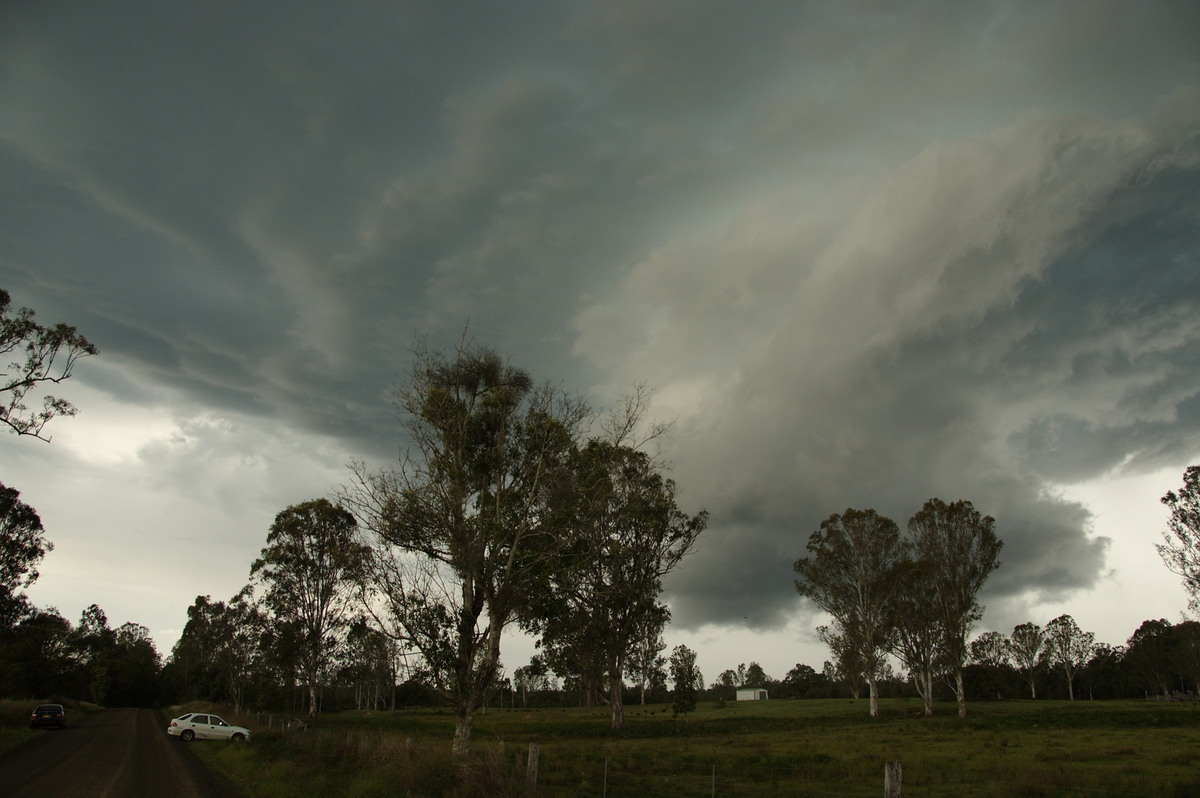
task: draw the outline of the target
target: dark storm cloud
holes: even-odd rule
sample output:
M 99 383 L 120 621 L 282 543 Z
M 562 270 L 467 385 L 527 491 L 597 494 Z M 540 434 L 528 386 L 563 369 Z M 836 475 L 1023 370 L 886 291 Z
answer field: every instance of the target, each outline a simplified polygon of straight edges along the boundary
M 1197 9 L 1174 3 L 703 3 L 287 3 L 21 5 L 0 37 L 0 284 L 48 320 L 70 320 L 101 346 L 105 367 L 77 375 L 98 390 L 145 406 L 168 401 L 181 420 L 180 444 L 149 446 L 138 460 L 162 479 L 223 471 L 222 449 L 267 471 L 297 457 L 270 429 L 242 444 L 216 416 L 239 413 L 322 439 L 321 452 L 393 457 L 399 434 L 388 398 L 416 335 L 449 346 L 464 331 L 542 377 L 607 401 L 639 380 L 658 388 L 656 412 L 679 419 L 670 451 L 685 502 L 713 510 L 711 529 L 671 584 L 678 623 L 748 618 L 771 624 L 797 608 L 789 567 L 822 517 L 850 506 L 873 506 L 902 523 L 929 497 L 966 498 L 997 518 L 1007 545 L 993 595 L 1056 594 L 1092 584 L 1104 568 L 1105 542 L 1089 536 L 1087 510 L 1056 498 L 1054 485 L 1183 461 L 1198 448 L 1197 322 Z
M 1153 469 L 1185 459 L 1200 447 L 1196 407 L 1200 392 L 1200 340 L 1196 185 L 1200 182 L 1200 104 L 1195 89 L 1162 97 L 1142 121 L 1106 121 L 1080 116 L 1032 118 L 983 138 L 932 146 L 858 198 L 829 243 L 794 242 L 795 263 L 786 263 L 746 245 L 746 219 L 692 248 L 656 253 L 632 273 L 621 301 L 587 310 L 583 342 L 602 355 L 606 325 L 615 318 L 659 317 L 633 346 L 635 375 L 658 363 L 662 385 L 695 393 L 679 440 L 679 479 L 713 510 L 713 528 L 695 567 L 676 576 L 679 622 L 782 616 L 795 604 L 787 567 L 821 519 L 848 506 L 871 506 L 903 523 L 928 497 L 965 498 L 996 518 L 1006 544 L 1003 568 L 988 586 L 992 597 L 1028 593 L 1048 597 L 1091 586 L 1104 569 L 1106 541 L 1091 536 L 1087 510 L 1054 497 L 1052 486 L 1098 477 L 1117 469 Z M 787 293 L 755 304 L 769 333 L 730 342 L 725 318 L 741 315 L 732 287 L 757 281 Z M 698 340 L 729 361 L 723 374 L 688 357 Z M 704 277 L 685 288 L 657 293 L 656 286 L 678 286 L 677 269 Z M 737 277 L 720 273 L 735 252 L 742 255 Z

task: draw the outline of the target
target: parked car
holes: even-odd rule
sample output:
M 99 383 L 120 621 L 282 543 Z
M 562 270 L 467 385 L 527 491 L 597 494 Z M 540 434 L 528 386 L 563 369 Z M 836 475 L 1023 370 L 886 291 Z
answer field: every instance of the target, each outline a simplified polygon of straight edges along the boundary
M 251 733 L 247 728 L 230 724 L 218 716 L 210 713 L 187 713 L 179 717 L 172 719 L 167 729 L 167 733 L 186 742 L 196 739 L 223 739 L 241 742 L 250 739 Z
M 36 707 L 30 715 L 30 728 L 54 728 L 61 729 L 67 726 L 67 717 L 65 709 L 61 704 L 41 704 Z

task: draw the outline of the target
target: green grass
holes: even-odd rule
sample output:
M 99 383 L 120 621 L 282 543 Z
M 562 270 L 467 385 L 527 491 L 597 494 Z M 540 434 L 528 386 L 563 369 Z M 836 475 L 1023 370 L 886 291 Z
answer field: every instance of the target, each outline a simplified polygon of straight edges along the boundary
M 917 701 L 883 701 L 880 719 L 867 718 L 865 701 L 781 701 L 704 704 L 695 714 L 676 719 L 662 706 L 627 708 L 625 730 L 611 731 L 604 709 L 490 710 L 475 720 L 472 757 L 461 763 L 448 756 L 454 716 L 447 710 L 330 714 L 305 731 L 279 732 L 277 718 L 240 718 L 257 732 L 250 746 L 196 744 L 197 753 L 244 785 L 252 796 L 328 795 L 333 796 L 523 796 L 524 764 L 530 743 L 540 744 L 538 796 L 602 796 L 638 796 L 642 798 L 714 795 L 723 796 L 877 796 L 882 792 L 884 762 L 898 759 L 903 765 L 905 796 L 1200 796 L 1200 706 L 1160 703 L 1019 701 L 970 704 L 968 719 L 959 721 L 952 704 L 939 705 L 933 718 L 922 717 Z

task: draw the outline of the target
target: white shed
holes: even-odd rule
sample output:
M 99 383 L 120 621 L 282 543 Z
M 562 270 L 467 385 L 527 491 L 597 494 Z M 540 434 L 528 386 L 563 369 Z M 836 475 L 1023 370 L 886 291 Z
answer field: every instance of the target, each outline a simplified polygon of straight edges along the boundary
M 765 689 L 757 688 L 738 688 L 735 700 L 740 701 L 767 700 L 769 695 Z

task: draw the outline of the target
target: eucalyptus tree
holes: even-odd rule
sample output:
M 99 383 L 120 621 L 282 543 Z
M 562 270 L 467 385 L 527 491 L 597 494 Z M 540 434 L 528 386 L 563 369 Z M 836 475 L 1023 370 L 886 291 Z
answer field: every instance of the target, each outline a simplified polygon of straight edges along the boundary
M 263 604 L 270 610 L 274 623 L 291 628 L 298 637 L 297 663 L 308 692 L 308 715 L 314 718 L 319 712 L 317 693 L 322 678 L 326 676 L 351 616 L 366 563 L 367 551 L 358 539 L 355 517 L 346 510 L 322 498 L 291 506 L 277 514 L 268 534 L 266 546 L 252 566 L 251 575 L 264 586 Z
M 891 608 L 898 588 L 902 567 L 908 560 L 908 547 L 894 521 L 871 510 L 846 509 L 845 513 L 830 515 L 810 537 L 807 544 L 809 555 L 796 561 L 793 568 L 799 577 L 795 582 L 796 589 L 833 617 L 833 629 L 827 636 L 845 649 L 837 659 L 858 662 L 869 687 L 869 714 L 878 717 L 878 676 L 891 641 Z
M 1045 632 L 1040 626 L 1032 622 L 1028 622 L 1015 626 L 1007 642 L 1010 658 L 1014 666 L 1022 675 L 1029 687 L 1031 699 L 1036 699 L 1037 676 L 1046 663 Z
M 1090 660 L 1094 649 L 1094 634 L 1090 632 L 1083 632 L 1071 616 L 1064 614 L 1050 621 L 1046 626 L 1044 648 L 1048 662 L 1061 668 L 1067 681 L 1070 700 L 1074 701 L 1074 679 L 1076 672 Z
M 571 544 L 548 574 L 528 627 L 542 635 L 542 646 L 553 650 L 580 646 L 594 655 L 605 679 L 612 728 L 624 727 L 623 691 L 625 674 L 640 637 L 657 641 L 670 613 L 660 599 L 663 578 L 683 560 L 706 525 L 706 512 L 690 516 L 678 508 L 675 483 L 664 475 L 647 452 L 593 438 L 572 457 L 573 491 L 564 533 Z
M 963 670 L 968 654 L 968 638 L 975 622 L 982 617 L 983 607 L 978 601 L 978 593 L 988 577 L 999 565 L 999 553 L 1003 544 L 994 533 L 995 519 L 980 514 L 969 501 L 960 500 L 949 504 L 933 497 L 909 520 L 908 527 L 916 560 L 924 562 L 929 577 L 935 612 L 942 631 L 941 647 L 947 669 L 953 674 L 959 717 L 966 717 L 966 699 Z
M 352 480 L 340 496 L 372 538 L 374 551 L 363 594 L 380 628 L 420 655 L 426 679 L 455 705 L 456 721 L 453 749 L 458 756 L 469 752 L 473 716 L 495 684 L 503 630 L 527 609 L 547 567 L 562 547 L 562 513 L 570 487 L 570 458 L 588 411 L 584 403 L 549 385 L 537 386 L 530 375 L 492 351 L 460 344 L 451 356 L 418 347 L 410 380 L 397 391 L 396 400 L 411 445 L 398 467 L 374 472 L 361 463 L 351 464 Z
M 666 657 L 661 655 L 666 646 L 662 636 L 668 617 L 668 613 L 655 613 L 644 618 L 636 626 L 631 642 L 627 665 L 628 673 L 636 681 L 639 693 L 639 700 L 642 705 L 647 704 L 647 693 L 665 680 Z
M 945 659 L 943 651 L 944 636 L 940 614 L 937 609 L 936 594 L 929 587 L 932 578 L 930 565 L 924 561 L 902 563 L 895 598 L 889 610 L 893 632 L 889 640 L 889 649 L 902 663 L 923 701 L 924 715 L 933 715 L 934 681 L 944 669 Z
M 703 688 L 703 677 L 697 665 L 697 653 L 685 645 L 677 645 L 672 651 L 669 661 L 669 667 L 673 685 L 673 714 L 678 715 L 686 714 L 695 710 L 699 691 Z
M 0 370 L 0 422 L 18 435 L 26 435 L 49 441 L 42 433 L 49 421 L 58 416 L 76 415 L 76 408 L 66 400 L 50 395 L 43 396 L 40 409 L 26 405 L 26 398 L 30 391 L 61 383 L 70 377 L 75 364 L 80 358 L 97 354 L 98 349 L 74 328 L 65 324 L 45 326 L 34 320 L 35 313 L 27 307 L 11 311 L 11 295 L 0 288 Z M 14 353 L 18 359 L 5 363 Z
M 1156 549 L 1170 571 L 1182 577 L 1184 586 L 1190 596 L 1189 607 L 1194 610 L 1200 610 L 1200 466 L 1193 465 L 1187 468 L 1183 475 L 1183 487 L 1178 491 L 1168 491 L 1160 501 L 1170 509 L 1170 515 L 1163 536 L 1163 543 L 1157 545 Z

